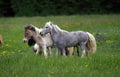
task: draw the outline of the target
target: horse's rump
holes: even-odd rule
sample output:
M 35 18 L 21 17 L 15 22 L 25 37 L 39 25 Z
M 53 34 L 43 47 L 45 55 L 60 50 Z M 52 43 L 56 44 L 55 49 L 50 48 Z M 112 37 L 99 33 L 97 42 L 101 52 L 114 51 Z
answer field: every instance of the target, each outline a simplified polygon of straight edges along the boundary
M 87 47 L 89 48 L 90 52 L 91 53 L 95 53 L 96 49 L 97 45 L 96 47 L 96 42 L 95 38 L 91 33 L 87 32 L 87 33 L 89 37 L 89 39 L 87 43 Z

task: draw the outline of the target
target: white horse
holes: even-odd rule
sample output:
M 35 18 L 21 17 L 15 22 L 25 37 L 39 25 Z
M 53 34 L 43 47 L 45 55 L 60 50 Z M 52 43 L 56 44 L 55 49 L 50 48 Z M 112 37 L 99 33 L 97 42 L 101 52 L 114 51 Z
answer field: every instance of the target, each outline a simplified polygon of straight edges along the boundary
M 42 48 L 43 50 L 45 58 L 47 58 L 48 55 L 48 53 L 47 53 L 46 49 L 48 48 L 50 56 L 52 54 L 51 47 L 53 46 L 53 43 L 51 37 L 50 37 L 50 34 L 47 34 L 48 35 L 42 36 L 39 34 L 42 29 L 40 29 L 30 24 L 30 25 L 26 25 L 24 29 L 25 29 L 24 38 L 23 39 L 24 42 L 28 42 L 28 40 L 32 38 L 36 43 L 35 45 L 36 45 L 37 49 L 36 53 L 38 55 L 40 53 L 40 48 Z M 36 49 L 35 46 L 33 47 L 34 48 Z M 37 44 L 37 45 L 36 44 Z M 39 47 L 38 47 L 39 46 Z

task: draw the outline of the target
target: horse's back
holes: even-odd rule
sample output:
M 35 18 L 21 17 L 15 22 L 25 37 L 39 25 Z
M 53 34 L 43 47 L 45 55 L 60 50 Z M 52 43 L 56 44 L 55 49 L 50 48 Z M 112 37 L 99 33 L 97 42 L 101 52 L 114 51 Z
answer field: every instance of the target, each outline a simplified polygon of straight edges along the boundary
M 89 37 L 88 36 L 86 32 L 82 31 L 75 31 L 77 32 L 73 32 L 74 37 L 79 41 L 82 42 L 87 41 Z
M 73 32 L 64 32 L 61 34 L 60 34 L 59 38 L 63 39 L 64 40 L 68 40 L 66 41 L 70 40 L 73 41 L 71 40 L 78 41 L 84 41 L 88 40 L 88 36 L 86 32 L 82 31 L 77 31 Z
M 87 36 L 86 32 L 80 31 L 77 31 L 73 32 L 65 32 L 61 33 L 57 39 L 57 42 L 55 42 L 61 45 L 70 47 L 81 43 L 82 42 L 87 42 L 88 40 L 88 34 Z

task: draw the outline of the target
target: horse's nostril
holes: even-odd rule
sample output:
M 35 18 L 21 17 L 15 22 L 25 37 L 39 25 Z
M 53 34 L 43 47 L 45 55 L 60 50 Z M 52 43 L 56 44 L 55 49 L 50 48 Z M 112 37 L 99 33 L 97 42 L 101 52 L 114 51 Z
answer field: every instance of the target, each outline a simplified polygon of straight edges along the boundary
M 43 36 L 42 32 L 40 32 L 40 36 L 41 34 Z
M 41 35 L 41 31 L 39 34 Z
M 24 43 L 27 43 L 25 42 L 27 41 L 23 40 Z
M 22 41 L 25 43 L 25 40 Z

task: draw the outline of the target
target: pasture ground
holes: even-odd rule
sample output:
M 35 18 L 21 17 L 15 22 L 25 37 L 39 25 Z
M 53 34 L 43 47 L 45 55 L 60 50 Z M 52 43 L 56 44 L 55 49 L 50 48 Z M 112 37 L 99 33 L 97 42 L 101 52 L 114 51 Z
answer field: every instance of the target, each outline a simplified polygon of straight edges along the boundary
M 120 77 L 120 14 L 116 15 L 112 14 L 114 15 L 83 15 L 63 16 L 57 16 L 37 17 L 18 17 L 0 18 L 0 34 L 3 35 L 5 45 L 2 47 L 0 47 L 0 77 Z M 49 20 L 53 22 L 59 26 L 61 28 L 70 31 L 74 31 L 81 30 L 90 32 L 96 36 L 97 38 L 97 49 L 96 53 L 88 57 L 81 58 L 77 56 L 77 54 L 71 57 L 65 57 L 59 56 L 57 57 L 54 55 L 55 51 L 53 48 L 53 56 L 52 56 L 47 59 L 45 59 L 43 55 L 39 56 L 36 56 L 31 47 L 27 46 L 27 44 L 23 43 L 22 38 L 23 40 L 24 26 L 24 25 L 28 24 L 32 24 L 40 28 L 44 26 L 47 21 L 49 21 Z

